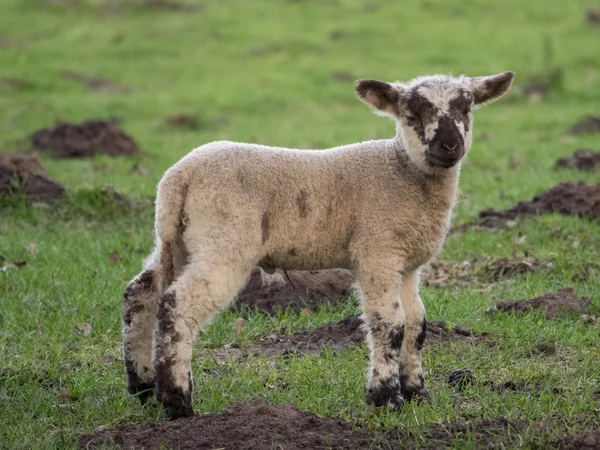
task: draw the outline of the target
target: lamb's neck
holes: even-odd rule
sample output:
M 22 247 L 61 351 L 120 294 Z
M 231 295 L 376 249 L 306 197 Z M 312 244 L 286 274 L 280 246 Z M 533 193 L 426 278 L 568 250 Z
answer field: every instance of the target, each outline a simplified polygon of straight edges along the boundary
M 453 167 L 446 169 L 433 169 L 430 171 L 423 170 L 424 162 L 420 164 L 411 160 L 407 150 L 399 139 L 395 139 L 389 143 L 395 151 L 398 166 L 401 176 L 410 178 L 414 182 L 423 187 L 423 192 L 430 196 L 434 196 L 440 199 L 446 205 L 448 209 L 452 209 L 457 193 L 462 161 Z

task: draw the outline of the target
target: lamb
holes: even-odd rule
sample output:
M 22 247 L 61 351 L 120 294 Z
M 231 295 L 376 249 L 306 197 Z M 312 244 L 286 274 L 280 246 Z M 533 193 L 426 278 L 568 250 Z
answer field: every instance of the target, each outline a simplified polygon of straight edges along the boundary
M 418 291 L 419 269 L 439 252 L 446 235 L 456 195 L 461 163 L 472 145 L 472 108 L 498 99 L 510 89 L 515 73 L 505 72 L 493 76 L 477 77 L 425 76 L 406 83 L 363 80 L 356 83 L 356 95 L 379 114 L 396 120 L 397 132 L 393 139 L 368 141 L 324 150 L 297 150 L 223 141 L 210 143 L 192 151 L 167 171 L 159 184 L 156 202 L 155 249 L 124 293 L 123 339 L 129 391 L 144 402 L 154 391 L 168 418 L 192 416 L 192 343 L 201 326 L 230 303 L 247 280 L 254 266 L 267 270 L 350 268 L 357 276 L 371 362 L 367 375 L 367 402 L 398 411 L 408 399 L 428 397 L 421 362 L 421 351 L 426 335 L 425 309 Z

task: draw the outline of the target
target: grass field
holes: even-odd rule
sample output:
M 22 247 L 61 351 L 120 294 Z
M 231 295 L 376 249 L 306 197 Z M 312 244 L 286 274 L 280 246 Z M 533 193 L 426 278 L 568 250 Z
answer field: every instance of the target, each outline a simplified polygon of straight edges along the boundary
M 123 290 L 151 248 L 153 215 L 151 196 L 163 171 L 193 148 L 216 138 L 302 148 L 321 148 L 394 135 L 393 123 L 372 114 L 354 97 L 352 80 L 367 77 L 394 81 L 431 73 L 485 75 L 514 69 L 517 84 L 506 98 L 477 112 L 473 148 L 462 172 L 460 197 L 453 224 L 469 222 L 484 208 L 507 208 L 566 180 L 598 181 L 598 174 L 553 168 L 554 160 L 579 148 L 600 148 L 599 135 L 570 135 L 567 129 L 583 115 L 600 113 L 600 28 L 585 23 L 585 9 L 600 6 L 592 0 L 550 0 L 489 2 L 482 0 L 393 2 L 348 0 L 266 1 L 207 1 L 196 11 L 150 8 L 143 1 L 61 0 L 0 0 L 0 152 L 21 149 L 28 134 L 59 121 L 118 118 L 146 154 L 134 159 L 97 158 L 82 160 L 42 159 L 51 176 L 66 187 L 70 197 L 49 208 L 4 198 L 0 204 L 0 254 L 8 261 L 25 260 L 27 265 L 0 272 L 0 448 L 75 448 L 77 436 L 98 427 L 161 419 L 161 409 L 144 407 L 127 394 L 120 335 Z M 407 405 L 401 413 L 374 413 L 362 403 L 366 347 L 308 357 L 235 360 L 217 368 L 214 360 L 194 360 L 195 410 L 216 411 L 251 397 L 290 403 L 318 414 L 364 423 L 377 431 L 402 426 L 420 439 L 428 423 L 502 416 L 540 424 L 518 437 L 521 448 L 550 448 L 566 434 L 600 429 L 600 329 L 573 316 L 547 321 L 540 312 L 521 315 L 485 314 L 495 301 L 505 298 L 526 299 L 567 286 L 593 300 L 592 313 L 600 308 L 599 252 L 600 223 L 552 214 L 519 220 L 515 227 L 492 232 L 468 231 L 450 236 L 441 257 L 459 262 L 480 255 L 498 257 L 529 254 L 552 262 L 552 267 L 480 290 L 474 287 L 455 289 L 422 288 L 428 318 L 491 333 L 494 348 L 472 342 L 425 347 L 424 360 L 432 402 Z M 245 330 L 233 332 L 234 312 L 223 313 L 199 336 L 197 347 L 217 348 L 236 341 L 243 346 L 282 327 L 291 333 L 356 313 L 356 303 L 352 298 L 346 305 L 303 316 L 282 312 L 275 318 L 248 312 Z M 464 395 L 468 401 L 457 402 L 445 378 L 457 368 L 470 368 L 476 380 Z M 106 78 L 122 88 L 113 92 L 96 92 L 63 75 L 66 70 Z M 551 78 L 551 90 L 542 101 L 533 101 L 520 94 L 520 87 L 534 77 Z M 541 388 L 539 395 L 491 392 L 490 385 L 512 380 Z M 166 118 L 178 114 L 193 115 L 200 125 L 195 131 L 166 125 Z M 557 353 L 523 358 L 523 352 L 543 342 L 554 343 Z M 573 278 L 594 262 L 597 275 L 576 282 Z M 287 382 L 287 389 L 269 388 L 278 378 Z M 127 200 L 115 200 L 112 189 L 122 192 Z

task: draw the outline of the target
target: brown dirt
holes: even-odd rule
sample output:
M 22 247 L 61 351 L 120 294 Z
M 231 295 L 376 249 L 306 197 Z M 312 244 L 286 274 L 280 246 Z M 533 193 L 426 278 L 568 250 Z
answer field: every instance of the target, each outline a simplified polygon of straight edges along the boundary
M 52 128 L 44 128 L 37 131 L 30 136 L 31 142 L 35 149 L 48 152 L 55 158 L 74 158 L 91 157 L 102 152 L 111 156 L 131 156 L 140 154 L 140 150 L 135 141 L 120 128 L 117 123 L 99 120 L 89 120 L 80 124 L 60 123 Z
M 579 134 L 596 133 L 600 132 L 600 116 L 595 116 L 589 115 L 585 116 L 576 123 L 571 127 L 570 132 L 574 134 Z
M 298 313 L 305 309 L 316 310 L 320 304 L 335 305 L 346 301 L 351 294 L 355 278 L 351 271 L 340 269 L 305 271 L 288 271 L 291 282 L 284 277 L 268 285 L 263 285 L 260 269 L 255 269 L 252 273 L 249 281 L 239 294 L 232 307 L 235 311 L 240 312 L 245 308 L 273 315 L 279 307 L 283 310 L 290 309 Z M 496 259 L 474 258 L 462 263 L 440 260 L 434 261 L 424 268 L 422 275 L 423 284 L 427 286 L 445 287 L 465 286 L 475 284 L 483 285 L 494 283 L 543 268 L 547 263 L 531 258 L 520 257 L 515 259 L 501 258 Z
M 274 314 L 278 308 L 284 310 L 289 308 L 298 313 L 305 308 L 316 310 L 319 304 L 327 303 L 334 304 L 346 301 L 351 293 L 350 288 L 354 281 L 352 273 L 346 270 L 338 269 L 315 271 L 289 271 L 288 275 L 291 283 L 287 280 L 281 281 L 275 281 L 270 285 L 263 285 L 261 278 L 261 273 L 259 269 L 254 269 L 249 281 L 243 290 L 238 295 L 233 307 L 235 311 L 240 311 L 245 307 L 258 310 L 268 314 Z
M 292 354 L 300 355 L 317 354 L 327 348 L 340 351 L 350 346 L 363 344 L 365 337 L 365 333 L 362 327 L 363 323 L 358 315 L 353 315 L 339 322 L 331 322 L 311 330 L 288 335 L 277 333 L 272 334 L 262 339 L 260 345 L 250 348 L 248 354 L 253 355 L 270 356 Z M 427 326 L 426 343 L 436 342 L 455 341 L 473 336 L 476 340 L 484 340 L 488 337 L 487 333 L 476 334 L 462 325 L 458 325 L 451 330 L 447 329 L 446 324 L 441 321 L 431 321 Z
M 576 151 L 573 155 L 567 158 L 559 158 L 556 162 L 555 166 L 558 167 L 569 168 L 590 171 L 596 169 L 600 169 L 600 151 L 596 151 L 589 149 L 581 149 Z
M 488 229 L 496 228 L 523 215 L 535 215 L 552 213 L 596 219 L 600 219 L 600 184 L 594 185 L 588 185 L 582 181 L 561 183 L 547 191 L 535 197 L 530 202 L 521 202 L 511 209 L 501 210 L 488 209 L 480 212 L 480 217 L 475 226 Z
M 596 430 L 583 433 L 576 436 L 571 440 L 569 439 L 570 443 L 565 447 L 564 446 L 565 450 L 600 450 L 600 431 Z
M 0 153 L 0 196 L 7 195 L 23 195 L 28 198 L 40 200 L 45 199 L 56 199 L 65 196 L 65 191 L 62 186 L 48 178 L 47 174 L 38 158 L 35 154 L 28 155 L 22 154 Z
M 339 449 L 431 449 L 450 448 L 458 442 L 463 442 L 470 431 L 478 442 L 490 445 L 509 445 L 517 435 L 529 426 L 529 422 L 502 418 L 473 420 L 469 422 L 455 422 L 429 425 L 423 441 L 417 441 L 403 430 L 392 430 L 382 433 L 377 433 L 338 419 L 321 417 L 288 404 L 272 405 L 260 400 L 235 405 L 221 412 L 195 416 L 190 418 L 146 424 L 124 425 L 112 430 L 102 429 L 79 437 L 79 449 L 97 449 L 112 445 L 128 449 L 142 449 L 176 448 L 181 450 L 194 449 L 250 450 L 275 448 L 289 450 L 322 449 L 330 448 Z
M 591 8 L 586 11 L 586 22 L 591 25 L 594 26 L 600 26 L 600 9 L 591 9 Z
M 548 293 L 530 300 L 504 300 L 496 304 L 496 310 L 507 312 L 515 311 L 518 312 L 524 312 L 536 309 L 541 309 L 546 311 L 546 317 L 550 319 L 567 314 L 581 314 L 587 311 L 591 303 L 591 299 L 584 297 L 578 298 L 571 287 L 567 287 L 560 290 L 555 293 Z
M 236 405 L 219 413 L 200 415 L 175 421 L 169 421 L 147 424 L 126 425 L 113 430 L 101 430 L 79 438 L 79 447 L 87 449 L 104 448 L 103 445 L 115 444 L 122 448 L 147 450 L 163 448 L 190 449 L 215 449 L 240 450 L 280 448 L 287 450 L 295 450 L 335 448 L 367 448 L 375 439 L 371 433 L 358 429 L 354 430 L 350 423 L 335 419 L 320 417 L 287 404 L 272 405 L 262 401 L 253 401 Z

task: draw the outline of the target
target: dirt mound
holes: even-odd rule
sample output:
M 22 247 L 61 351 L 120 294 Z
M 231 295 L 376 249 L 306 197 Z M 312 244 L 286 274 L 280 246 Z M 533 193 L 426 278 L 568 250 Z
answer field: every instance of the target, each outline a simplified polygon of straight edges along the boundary
M 345 302 L 352 293 L 351 288 L 355 281 L 353 272 L 342 269 L 335 269 L 304 271 L 288 271 L 289 280 L 283 277 L 269 285 L 262 282 L 260 269 L 254 269 L 249 281 L 239 294 L 232 307 L 234 311 L 241 312 L 244 308 L 255 309 L 271 315 L 279 308 L 283 310 L 290 309 L 298 313 L 305 308 L 316 310 L 322 303 L 335 304 Z M 494 259 L 484 258 L 476 258 L 460 263 L 441 260 L 434 261 L 424 268 L 421 277 L 424 285 L 436 287 L 466 286 L 473 284 L 485 284 L 498 282 L 522 274 L 533 272 L 548 264 L 535 259 L 522 257 L 513 259 L 503 258 Z
M 49 179 L 44 169 L 36 155 L 31 155 L 4 153 L 0 153 L 0 196 L 7 195 L 22 195 L 32 199 L 54 199 L 64 197 L 65 191 L 63 187 L 57 183 Z
M 99 120 L 89 120 L 80 124 L 60 123 L 54 127 L 40 129 L 30 136 L 33 147 L 38 150 L 48 152 L 55 158 L 80 158 L 91 157 L 102 152 L 111 156 L 131 156 L 139 154 L 140 150 L 135 141 L 120 128 L 117 123 Z
M 600 132 L 600 116 L 595 116 L 589 115 L 585 116 L 576 123 L 571 127 L 570 132 L 574 134 L 579 134 L 596 133 Z
M 363 322 L 358 315 L 353 315 L 339 322 L 331 322 L 311 330 L 288 335 L 274 333 L 262 339 L 260 345 L 250 348 L 248 354 L 253 355 L 270 356 L 292 354 L 301 355 L 316 354 L 327 348 L 339 351 L 353 345 L 359 345 L 364 342 L 366 334 L 363 328 Z M 464 339 L 471 336 L 477 339 L 486 339 L 487 333 L 476 334 L 462 325 L 458 325 L 451 330 L 447 329 L 446 324 L 441 321 L 431 321 L 427 325 L 426 343 L 447 341 Z
M 581 149 L 576 151 L 571 157 L 565 158 L 559 158 L 556 162 L 555 166 L 558 167 L 569 168 L 581 170 L 593 170 L 600 167 L 600 151 L 596 151 L 589 149 Z
M 262 401 L 253 401 L 238 404 L 219 413 L 200 415 L 175 421 L 168 421 L 146 424 L 125 425 L 113 430 L 104 430 L 81 436 L 79 440 L 79 447 L 87 449 L 104 448 L 110 444 L 129 449 L 160 449 L 165 448 L 184 449 L 233 449 L 240 450 L 280 448 L 287 450 L 298 450 L 324 448 L 368 448 L 375 439 L 373 435 L 359 428 L 354 430 L 350 423 L 335 419 L 320 417 L 312 413 L 299 410 L 295 406 L 287 404 L 272 405 Z
M 100 449 L 111 445 L 126 449 L 151 449 L 174 448 L 182 450 L 191 449 L 226 449 L 247 450 L 275 448 L 289 450 L 320 449 L 330 448 L 339 449 L 425 449 L 456 448 L 454 444 L 465 442 L 467 433 L 472 433 L 479 444 L 509 444 L 529 426 L 529 422 L 502 418 L 473 420 L 469 422 L 454 422 L 438 424 L 430 424 L 424 434 L 425 441 L 417 441 L 403 430 L 391 430 L 379 434 L 341 420 L 321 417 L 288 404 L 272 405 L 260 400 L 235 405 L 221 412 L 195 416 L 174 421 L 165 421 L 156 423 L 125 425 L 112 430 L 100 430 L 80 437 L 78 444 L 81 449 Z M 587 449 L 592 447 L 573 447 Z
M 528 202 L 520 202 L 513 208 L 499 211 L 492 209 L 481 211 L 479 220 L 475 226 L 491 229 L 504 225 L 508 221 L 513 220 L 522 215 L 534 215 L 551 213 L 600 219 L 600 184 L 592 185 L 580 182 L 564 182 L 537 196 Z
M 548 265 L 548 263 L 532 258 L 518 257 L 513 259 L 503 258 L 492 259 L 484 258 L 473 258 L 460 263 L 441 260 L 434 260 L 422 270 L 422 278 L 424 286 L 442 287 L 480 285 L 499 282 L 520 275 L 533 272 Z
M 565 448 L 565 450 L 600 450 L 600 431 L 596 430 L 583 433 L 575 436 Z
M 315 311 L 319 304 L 327 303 L 334 304 L 346 301 L 351 293 L 350 288 L 354 281 L 354 277 L 350 271 L 339 269 L 312 271 L 288 271 L 289 280 L 276 281 L 269 285 L 263 285 L 260 269 L 254 269 L 249 281 L 238 295 L 233 307 L 235 311 L 240 311 L 245 307 L 256 309 L 268 314 L 274 314 L 278 308 L 284 310 L 289 308 L 299 313 L 304 307 Z
M 566 314 L 582 314 L 588 309 L 591 303 L 591 299 L 584 297 L 580 298 L 576 296 L 571 287 L 567 287 L 560 290 L 555 293 L 548 293 L 530 300 L 504 300 L 496 304 L 496 310 L 507 312 L 513 311 L 522 312 L 529 311 L 535 309 L 541 309 L 546 311 L 546 317 L 549 319 Z

